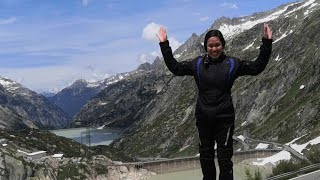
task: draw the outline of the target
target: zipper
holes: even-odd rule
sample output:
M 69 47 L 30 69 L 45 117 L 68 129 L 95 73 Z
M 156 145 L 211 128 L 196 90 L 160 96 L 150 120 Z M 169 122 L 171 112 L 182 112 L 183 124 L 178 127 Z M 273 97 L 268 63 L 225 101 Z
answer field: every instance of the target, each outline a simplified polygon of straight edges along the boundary
M 229 126 L 226 139 L 225 144 L 226 147 L 227 145 L 230 133 L 231 126 L 230 128 Z

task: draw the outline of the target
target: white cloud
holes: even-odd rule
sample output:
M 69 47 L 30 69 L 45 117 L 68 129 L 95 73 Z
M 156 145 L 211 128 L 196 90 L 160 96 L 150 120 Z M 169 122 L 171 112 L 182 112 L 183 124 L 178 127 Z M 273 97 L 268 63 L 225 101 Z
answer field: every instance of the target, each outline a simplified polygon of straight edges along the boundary
M 143 29 L 142 36 L 143 39 L 154 41 L 158 41 L 158 39 L 156 35 L 158 34 L 159 29 L 162 25 L 154 23 L 153 21 L 152 23 L 150 23 Z
M 208 15 L 207 17 L 204 17 L 200 18 L 200 21 L 205 21 L 209 19 Z
M 142 63 L 148 62 L 150 59 L 150 54 L 141 54 L 138 59 L 139 62 Z
M 234 9 L 238 9 L 238 8 L 237 4 L 233 3 L 224 3 L 220 5 L 221 7 L 225 8 Z
M 162 56 L 161 55 L 160 51 L 155 51 L 150 54 L 154 56 L 154 57 L 158 56 Z
M 92 0 L 82 0 L 82 5 L 86 7 L 88 6 L 91 1 Z
M 0 19 L 0 25 L 12 24 L 16 22 L 17 19 L 15 17 L 11 17 L 7 19 Z
M 158 51 L 155 51 L 147 54 L 145 53 L 140 55 L 138 58 L 139 63 L 143 63 L 147 62 L 152 63 L 155 59 L 156 57 L 160 57 L 161 55 L 162 54 Z
M 142 38 L 146 40 L 154 41 L 158 42 L 159 41 L 157 36 L 156 35 L 159 31 L 159 29 L 162 25 L 151 22 L 153 23 L 150 23 L 143 29 Z M 153 51 L 153 52 L 146 54 L 145 53 L 140 55 L 138 59 L 139 62 L 143 63 L 148 62 L 152 62 L 155 58 L 157 56 L 161 56 L 160 52 Z M 174 51 L 183 43 L 181 43 L 173 37 L 169 37 L 168 40 L 170 41 L 170 45 L 173 51 Z
M 170 43 L 170 45 L 172 49 L 173 53 L 179 46 L 181 46 L 182 43 L 178 42 L 178 40 L 176 40 L 176 39 L 172 37 L 173 38 L 170 38 L 168 39 Z
M 106 78 L 110 77 L 110 74 L 106 73 L 102 73 L 98 72 L 98 73 L 95 72 L 91 75 L 93 76 L 86 79 L 88 82 L 96 82 L 100 80 L 106 79 Z

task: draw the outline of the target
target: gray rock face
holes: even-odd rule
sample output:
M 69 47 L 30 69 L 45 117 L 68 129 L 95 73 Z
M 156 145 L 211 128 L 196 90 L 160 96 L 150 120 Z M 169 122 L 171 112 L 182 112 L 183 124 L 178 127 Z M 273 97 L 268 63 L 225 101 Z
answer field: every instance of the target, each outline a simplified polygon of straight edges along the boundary
M 85 103 L 99 92 L 99 88 L 93 87 L 88 86 L 88 82 L 87 82 L 83 80 L 78 80 L 70 86 L 62 90 L 52 97 L 47 98 L 51 101 L 51 102 L 58 106 L 62 109 L 67 113 L 69 117 L 73 117 L 81 108 Z
M 119 127 L 124 128 L 128 127 L 137 120 L 139 120 L 144 111 L 144 109 L 156 95 L 157 93 L 161 93 L 164 87 L 162 82 L 165 81 L 163 75 L 159 76 L 152 71 L 146 72 L 144 71 L 140 72 L 140 70 L 137 74 L 133 74 L 127 77 L 127 79 L 118 82 L 109 86 L 86 104 L 82 109 L 75 117 L 73 123 L 72 127 L 85 126 L 95 126 L 108 125 L 114 127 Z M 151 81 L 149 80 L 154 79 Z M 138 113 L 131 113 L 136 112 Z
M 18 129 L 29 127 L 49 128 L 51 129 L 58 128 L 62 128 L 68 125 L 70 120 L 66 114 L 59 108 L 51 103 L 44 97 L 32 91 L 13 81 L 4 78 L 0 78 L 0 80 L 3 85 L 0 84 L 0 126 L 5 127 L 3 128 Z
M 33 128 L 37 128 L 31 121 L 27 120 L 19 115 L 17 113 L 10 109 L 1 105 L 0 108 L 0 128 L 3 129 L 20 129 Z
M 18 160 L 11 156 L 5 155 L 4 158 L 6 162 L 6 168 L 8 175 L 9 179 L 16 180 L 22 180 L 26 179 L 27 175 L 27 172 L 25 171 L 24 164 L 23 165 L 22 161 Z
M 258 56 L 262 35 L 262 22 L 268 22 L 273 29 L 273 50 L 268 66 L 260 75 L 253 77 L 248 76 L 238 78 L 232 89 L 234 103 L 236 110 L 236 135 L 245 133 L 257 139 L 274 140 L 281 142 L 289 142 L 295 137 L 300 137 L 306 133 L 305 140 L 314 138 L 319 125 L 319 104 L 320 100 L 319 87 L 320 72 L 319 68 L 320 62 L 319 58 L 320 24 L 318 20 L 320 16 L 320 1 L 316 0 L 312 4 L 308 1 L 284 5 L 274 10 L 234 19 L 222 18 L 215 22 L 212 27 L 220 29 L 227 37 L 226 54 L 246 60 L 253 60 Z M 196 155 L 198 151 L 198 141 L 195 123 L 194 111 L 197 92 L 193 77 L 174 77 L 161 61 L 155 70 L 125 79 L 108 87 L 85 106 L 74 120 L 72 124 L 81 126 L 88 125 L 98 126 L 103 125 L 126 128 L 126 136 L 112 144 L 132 155 L 141 156 L 162 156 L 166 157 L 192 155 Z M 177 49 L 174 55 L 178 61 L 191 59 L 205 52 L 201 43 L 206 32 L 199 36 L 193 35 L 184 45 Z
M 0 180 L 2 176 L 3 177 L 5 174 L 5 165 L 4 158 L 2 156 L 2 152 L 0 152 Z

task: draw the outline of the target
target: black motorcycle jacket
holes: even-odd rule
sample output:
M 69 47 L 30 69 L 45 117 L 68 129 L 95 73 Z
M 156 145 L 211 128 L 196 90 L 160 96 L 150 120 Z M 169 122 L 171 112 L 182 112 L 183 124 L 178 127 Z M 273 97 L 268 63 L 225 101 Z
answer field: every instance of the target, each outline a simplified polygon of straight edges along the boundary
M 260 47 L 260 52 L 256 60 L 254 61 L 241 60 L 237 58 L 228 56 L 223 53 L 216 59 L 212 59 L 207 56 L 202 57 L 198 57 L 192 60 L 187 61 L 177 62 L 173 56 L 171 47 L 169 45 L 169 41 L 159 42 L 165 62 L 168 68 L 174 75 L 181 76 L 187 75 L 194 76 L 199 92 L 199 96 L 197 100 L 196 111 L 195 116 L 196 114 L 197 119 L 202 118 L 208 119 L 215 118 L 234 117 L 235 113 L 231 95 L 231 90 L 233 83 L 238 76 L 249 75 L 257 75 L 264 70 L 269 60 L 272 48 L 272 39 L 268 39 L 262 38 L 262 44 Z M 232 70 L 230 63 L 232 58 L 233 64 Z M 196 65 L 201 58 L 200 64 Z

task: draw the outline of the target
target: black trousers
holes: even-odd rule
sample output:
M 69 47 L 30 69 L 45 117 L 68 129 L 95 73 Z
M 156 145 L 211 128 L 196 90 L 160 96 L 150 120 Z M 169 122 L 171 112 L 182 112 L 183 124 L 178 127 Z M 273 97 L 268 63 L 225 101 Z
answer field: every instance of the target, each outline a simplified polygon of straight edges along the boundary
M 200 160 L 203 176 L 203 180 L 216 180 L 216 169 L 214 160 L 215 156 L 215 152 L 214 147 L 216 142 L 217 146 L 217 155 L 220 172 L 219 175 L 219 180 L 233 180 L 233 164 L 231 159 L 233 155 L 233 142 L 232 138 L 234 131 L 234 117 L 229 118 L 197 119 L 197 126 L 199 134 L 199 140 L 200 140 L 199 144 Z

